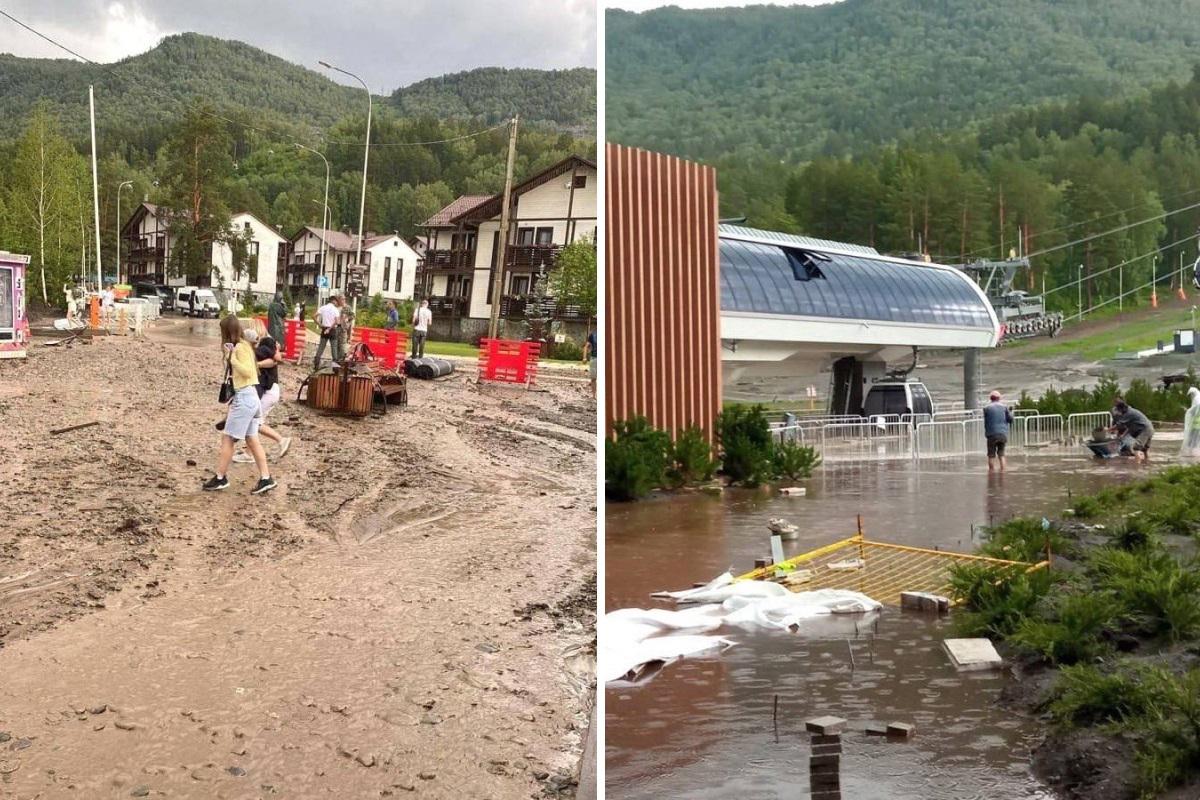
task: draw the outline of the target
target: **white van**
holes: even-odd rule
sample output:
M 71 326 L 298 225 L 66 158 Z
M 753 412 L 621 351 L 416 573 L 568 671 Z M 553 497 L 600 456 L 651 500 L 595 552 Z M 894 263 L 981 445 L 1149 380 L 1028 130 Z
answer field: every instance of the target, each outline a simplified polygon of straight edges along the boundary
M 219 315 L 220 307 L 215 294 L 209 289 L 190 286 L 176 288 L 175 306 L 182 314 L 201 317 L 211 316 L 215 318 Z

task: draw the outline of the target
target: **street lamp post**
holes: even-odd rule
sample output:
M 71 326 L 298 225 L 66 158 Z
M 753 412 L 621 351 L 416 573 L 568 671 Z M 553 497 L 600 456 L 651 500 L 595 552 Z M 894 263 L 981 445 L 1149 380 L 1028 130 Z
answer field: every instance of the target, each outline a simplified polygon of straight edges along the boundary
M 295 143 L 297 148 L 313 153 L 319 156 L 325 164 L 326 176 L 322 225 L 322 252 L 321 273 L 324 274 L 327 268 L 327 240 L 329 223 L 328 219 L 329 215 L 328 198 L 330 178 L 330 165 L 325 156 L 315 149 L 299 143 Z M 364 188 L 365 186 L 365 169 L 364 171 Z
M 127 186 L 132 187 L 132 180 L 127 180 L 119 184 L 117 198 L 117 210 L 116 253 L 117 282 L 120 283 L 121 275 L 120 248 L 121 223 L 120 204 L 121 190 Z
M 360 206 L 360 214 L 358 230 L 358 240 L 356 258 L 356 266 L 361 269 L 362 263 L 363 230 L 365 211 L 365 197 L 367 181 L 370 146 L 370 137 L 372 110 L 372 97 L 368 86 L 360 77 L 348 71 L 332 65 L 324 61 L 319 61 L 320 64 L 328 69 L 344 74 L 357 80 L 363 87 L 368 99 L 368 108 L 366 132 L 364 148 L 364 160 Z M 357 306 L 357 295 L 352 300 L 352 310 L 356 316 Z

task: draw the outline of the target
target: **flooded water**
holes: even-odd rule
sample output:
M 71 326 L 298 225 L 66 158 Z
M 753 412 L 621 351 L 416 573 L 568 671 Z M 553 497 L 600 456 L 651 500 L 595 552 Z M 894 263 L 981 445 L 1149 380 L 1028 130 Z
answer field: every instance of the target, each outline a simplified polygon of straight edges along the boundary
M 858 800 L 963 800 L 974 798 L 1052 798 L 1029 773 L 1029 751 L 1039 735 L 1036 722 L 999 708 L 995 701 L 1008 678 L 994 673 L 957 674 L 947 662 L 940 641 L 953 635 L 951 622 L 886 608 L 874 622 L 842 618 L 797 632 L 722 630 L 738 644 L 719 655 L 691 658 L 670 664 L 648 681 L 634 686 L 610 685 L 606 692 L 607 788 L 609 798 L 775 798 L 807 792 L 807 738 L 802 721 L 826 713 L 848 718 L 852 730 L 843 737 L 842 782 L 844 796 Z M 853 534 L 860 513 L 867 536 L 886 541 L 970 552 L 978 542 L 980 526 L 1018 516 L 1060 514 L 1072 496 L 1145 475 L 1147 470 L 1126 461 L 1099 463 L 1073 452 L 1010 458 L 1010 472 L 989 476 L 983 459 L 936 462 L 883 462 L 830 466 L 805 482 L 807 498 L 780 497 L 767 491 L 731 490 L 720 496 L 690 494 L 606 507 L 606 609 L 658 604 L 647 596 L 654 590 L 686 588 L 732 567 L 735 574 L 753 567 L 754 558 L 769 555 L 767 520 L 781 516 L 800 526 L 800 540 L 785 545 L 789 556 Z M 864 723 L 875 720 L 915 723 L 917 734 L 908 742 L 888 741 L 861 733 Z

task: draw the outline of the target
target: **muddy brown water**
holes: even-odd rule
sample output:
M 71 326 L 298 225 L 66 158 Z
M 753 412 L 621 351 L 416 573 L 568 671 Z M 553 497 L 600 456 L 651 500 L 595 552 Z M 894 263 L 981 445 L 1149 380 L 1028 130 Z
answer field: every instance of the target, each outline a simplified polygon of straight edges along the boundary
M 608 798 L 769 798 L 806 796 L 808 745 L 802 721 L 828 712 L 851 720 L 842 761 L 842 795 L 860 800 L 952 800 L 1055 797 L 1030 774 L 1029 751 L 1039 738 L 1039 723 L 999 707 L 996 700 L 1009 678 L 999 673 L 957 674 L 948 664 L 940 642 L 953 635 L 952 622 L 886 609 L 873 621 L 837 620 L 796 632 L 721 630 L 738 644 L 722 653 L 677 661 L 638 685 L 610 684 L 606 692 L 606 775 Z M 736 575 L 770 552 L 766 524 L 771 517 L 784 517 L 800 526 L 800 540 L 784 545 L 790 556 L 853 534 L 858 513 L 869 537 L 905 544 L 971 552 L 981 526 L 1021 515 L 1056 515 L 1069 505 L 1069 492 L 1076 494 L 1144 476 L 1148 470 L 1124 461 L 1099 463 L 1072 451 L 1012 458 L 1008 474 L 989 476 L 982 459 L 929 462 L 882 462 L 827 466 L 806 482 L 807 498 L 782 498 L 767 491 L 735 490 L 718 495 L 690 494 L 606 506 L 606 608 L 653 607 L 652 590 L 685 588 L 732 567 Z M 906 743 L 865 736 L 862 726 L 873 720 L 915 723 L 917 735 Z

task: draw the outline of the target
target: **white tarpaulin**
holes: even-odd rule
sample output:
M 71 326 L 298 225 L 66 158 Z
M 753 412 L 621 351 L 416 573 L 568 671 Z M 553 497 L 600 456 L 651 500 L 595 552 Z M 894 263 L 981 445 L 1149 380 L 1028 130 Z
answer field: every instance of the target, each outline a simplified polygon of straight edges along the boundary
M 1188 458 L 1200 458 L 1200 390 L 1193 387 L 1188 390 L 1190 405 L 1185 414 L 1183 441 L 1181 445 L 1181 457 Z
M 877 611 L 882 604 L 858 592 L 829 589 L 807 592 L 791 592 L 782 585 L 767 581 L 733 581 L 733 576 L 727 572 L 704 586 L 682 591 L 655 593 L 655 597 L 668 597 L 679 603 L 702 603 L 680 610 L 626 608 L 611 612 L 601 621 L 600 640 L 601 679 L 607 682 L 622 679 L 652 663 L 667 662 L 689 655 L 730 646 L 733 642 L 720 636 L 703 635 L 724 625 L 781 629 L 797 627 L 802 621 L 835 614 L 856 614 Z

